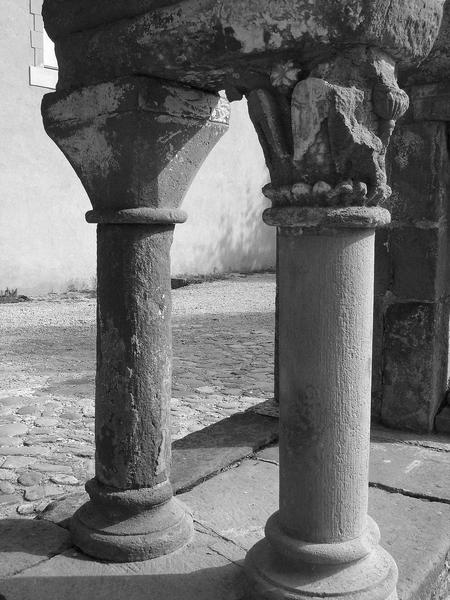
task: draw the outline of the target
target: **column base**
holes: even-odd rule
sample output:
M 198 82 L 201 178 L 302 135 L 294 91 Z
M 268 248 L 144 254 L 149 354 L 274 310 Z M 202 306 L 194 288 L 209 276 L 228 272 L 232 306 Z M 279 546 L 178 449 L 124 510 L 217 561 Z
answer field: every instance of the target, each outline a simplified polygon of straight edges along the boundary
M 105 502 L 105 497 L 93 498 L 74 513 L 70 523 L 73 543 L 84 553 L 98 559 L 114 562 L 142 561 L 171 553 L 190 541 L 193 534 L 192 516 L 184 504 L 172 497 L 160 503 L 150 506 L 135 502 L 137 494 L 144 497 L 147 490 L 127 490 L 111 494 L 113 501 Z M 154 497 L 153 489 L 147 491 Z M 127 495 L 130 501 L 127 503 Z
M 379 546 L 365 558 L 356 562 L 339 565 L 315 565 L 301 562 L 291 563 L 274 551 L 267 540 L 263 539 L 248 552 L 245 562 L 248 589 L 246 600 L 321 600 L 328 598 L 335 600 L 398 600 L 396 586 L 398 574 L 396 564 L 390 555 Z

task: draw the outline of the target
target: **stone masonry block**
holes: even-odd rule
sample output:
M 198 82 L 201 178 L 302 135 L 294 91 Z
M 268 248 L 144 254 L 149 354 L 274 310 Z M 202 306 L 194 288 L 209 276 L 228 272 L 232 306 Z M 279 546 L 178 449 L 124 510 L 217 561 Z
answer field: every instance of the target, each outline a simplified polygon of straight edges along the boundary
M 429 303 L 409 302 L 392 304 L 387 308 L 384 319 L 384 370 L 383 374 L 384 384 L 381 417 L 383 423 L 390 427 L 420 431 L 432 431 L 436 413 L 444 398 L 446 390 L 448 344 L 448 306 L 444 303 Z
M 445 228 L 435 228 L 423 229 L 412 227 L 392 228 L 389 233 L 389 251 L 393 276 L 391 291 L 397 297 L 404 300 L 431 301 L 439 300 L 446 293 L 447 279 L 445 270 L 447 251 L 447 233 Z
M 351 2 L 352 11 L 343 2 L 274 2 L 270 0 L 227 2 L 220 11 L 216 2 L 176 2 L 172 0 L 95 0 L 46 0 L 44 11 L 47 31 L 51 37 L 57 39 L 61 69 L 60 89 L 74 89 L 133 73 L 177 80 L 202 89 L 226 89 L 228 75 L 233 83 L 235 72 L 247 85 L 255 75 L 269 70 L 271 62 L 283 57 L 311 56 L 312 60 L 323 53 L 324 44 L 331 51 L 336 47 L 356 43 L 394 50 L 397 59 L 426 56 L 431 48 L 442 16 L 442 0 L 403 0 L 393 3 L 388 0 Z M 171 16 L 171 10 L 176 10 L 176 18 Z M 175 3 L 177 8 L 168 8 Z
M 398 122 L 391 140 L 387 156 L 388 179 L 392 187 L 393 193 L 388 206 L 392 213 L 393 221 L 404 222 L 430 221 L 435 222 L 445 215 L 447 203 L 448 159 L 446 122 Z
M 415 86 L 409 92 L 411 103 L 412 112 L 416 121 L 422 120 L 431 121 L 450 121 L 450 88 L 447 80 L 445 79 L 436 84 L 430 84 Z
M 391 289 L 392 277 L 393 277 L 392 268 L 392 264 L 389 251 L 389 239 L 390 231 L 386 228 L 376 230 L 375 243 L 375 263 L 374 286 L 375 297 L 383 297 L 387 291 Z

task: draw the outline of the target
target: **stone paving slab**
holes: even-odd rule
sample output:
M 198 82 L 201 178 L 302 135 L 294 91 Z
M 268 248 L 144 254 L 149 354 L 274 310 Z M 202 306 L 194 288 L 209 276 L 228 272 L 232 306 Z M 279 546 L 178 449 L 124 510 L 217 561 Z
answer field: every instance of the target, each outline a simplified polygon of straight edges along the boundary
M 273 418 L 250 412 L 239 413 L 183 438 L 173 442 L 173 456 L 171 472 L 171 478 L 174 489 L 177 493 L 192 487 L 208 477 L 226 468 L 241 459 L 248 456 L 278 439 L 278 421 Z
M 441 451 L 450 452 L 450 434 L 428 433 L 415 433 L 407 431 L 400 431 L 386 428 L 379 424 L 374 424 L 371 430 L 371 440 L 374 441 L 397 442 L 418 447 L 430 448 Z
M 399 493 L 391 493 L 378 489 L 370 489 L 369 513 L 379 525 L 382 537 L 382 544 L 394 557 L 399 568 L 399 600 L 430 600 L 431 591 L 437 584 L 440 577 L 447 571 L 445 566 L 450 547 L 450 504 L 412 498 Z M 180 497 L 193 511 L 194 519 L 205 525 L 209 524 L 219 535 L 231 540 L 244 549 L 248 549 L 263 536 L 263 527 L 268 516 L 278 509 L 278 466 L 273 462 L 265 462 L 275 455 L 274 448 L 257 453 L 253 459 L 246 460 L 237 468 L 221 473 Z M 422 480 L 423 490 L 426 495 L 427 480 Z
M 264 536 L 264 526 L 269 516 L 278 509 L 279 502 L 278 497 L 279 484 L 278 479 L 278 466 L 258 460 L 244 460 L 239 466 L 219 474 L 191 491 L 181 495 L 180 499 L 191 508 L 195 520 L 206 526 L 210 524 L 216 532 L 227 539 L 231 540 L 243 549 L 247 550 Z
M 450 442 L 449 446 L 449 452 L 440 452 L 427 448 L 397 443 L 372 442 L 371 447 L 370 470 L 370 481 L 373 486 L 380 485 L 416 497 L 424 497 L 430 500 L 435 499 L 446 502 L 450 505 Z
M 51 523 L 34 520 L 24 520 L 16 518 L 0 520 L 0 577 L 12 576 L 21 571 L 43 562 L 53 556 L 61 553 L 71 547 L 70 535 L 66 530 Z
M 426 501 L 406 496 L 400 493 L 390 493 L 372 487 L 369 492 L 369 513 L 379 525 L 381 533 L 381 542 L 384 548 L 390 552 L 396 561 L 399 571 L 399 600 L 429 600 L 437 588 L 441 588 L 440 593 L 436 595 L 436 599 L 448 600 L 448 595 L 443 595 L 443 579 L 448 577 L 448 559 L 450 548 L 450 505 L 441 503 Z
M 379 487 L 393 492 L 397 491 L 405 495 L 450 504 L 450 437 L 435 436 L 437 441 L 433 440 L 433 436 L 428 437 L 429 442 L 426 446 L 421 443 L 412 443 L 411 435 L 408 436 L 408 443 L 399 442 L 405 436 L 403 432 L 390 431 L 388 440 L 376 427 L 373 432 L 371 444 L 369 478 L 371 487 Z M 258 454 L 259 458 L 270 461 L 275 464 L 279 463 L 278 446 L 272 446 L 265 449 Z
M 123 600 L 148 600 L 149 598 L 161 600 L 185 600 L 191 598 L 197 600 L 243 600 L 243 578 L 242 567 L 226 558 L 227 546 L 233 545 L 216 535 L 208 533 L 202 528 L 195 535 L 193 542 L 181 550 L 167 556 L 143 562 L 115 564 L 96 561 L 89 559 L 74 549 L 68 551 L 8 579 L 0 579 L 0 591 L 7 600 Z

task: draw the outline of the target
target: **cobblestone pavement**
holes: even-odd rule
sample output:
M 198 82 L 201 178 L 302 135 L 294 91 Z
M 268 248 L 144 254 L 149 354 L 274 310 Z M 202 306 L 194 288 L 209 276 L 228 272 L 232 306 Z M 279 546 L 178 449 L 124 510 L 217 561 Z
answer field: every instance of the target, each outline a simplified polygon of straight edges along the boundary
M 81 489 L 94 470 L 94 399 L 95 355 L 95 299 L 86 295 L 73 293 L 47 297 L 28 303 L 0 305 L 0 517 L 13 516 L 33 517 L 59 496 Z M 174 290 L 173 344 L 172 435 L 176 439 L 235 413 L 244 410 L 273 396 L 273 350 L 275 281 L 273 275 L 234 276 L 224 280 Z

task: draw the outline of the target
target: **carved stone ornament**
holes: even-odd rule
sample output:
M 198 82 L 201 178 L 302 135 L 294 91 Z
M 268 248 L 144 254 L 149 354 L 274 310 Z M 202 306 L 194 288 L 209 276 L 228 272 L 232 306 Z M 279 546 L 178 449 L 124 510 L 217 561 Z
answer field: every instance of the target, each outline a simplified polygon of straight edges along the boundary
M 289 89 L 294 87 L 298 81 L 299 77 L 300 69 L 294 65 L 292 60 L 285 63 L 279 63 L 273 67 L 270 76 L 271 84 L 276 88 L 285 88 Z
M 283 87 L 283 91 L 276 88 L 254 90 L 248 95 L 249 112 L 258 134 L 271 175 L 271 183 L 262 190 L 272 202 L 274 207 L 294 205 L 316 207 L 375 206 L 387 199 L 391 193 L 386 177 L 385 158 L 387 148 L 396 120 L 406 112 L 409 104 L 408 96 L 397 85 L 394 60 L 380 50 L 360 46 L 351 49 L 316 67 L 307 78 L 296 83 L 290 96 L 286 96 L 285 78 L 293 76 L 293 68 L 286 68 L 271 78 L 273 83 Z

